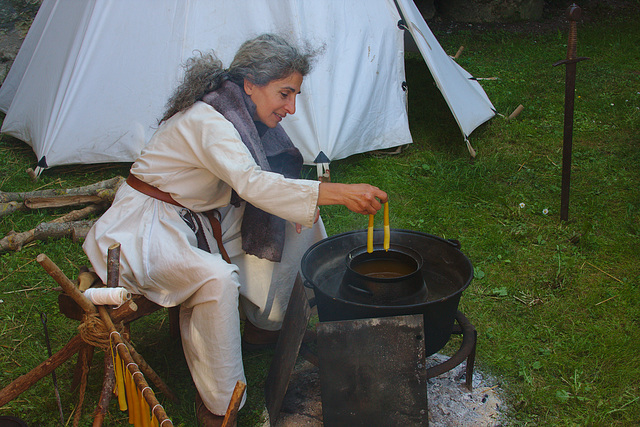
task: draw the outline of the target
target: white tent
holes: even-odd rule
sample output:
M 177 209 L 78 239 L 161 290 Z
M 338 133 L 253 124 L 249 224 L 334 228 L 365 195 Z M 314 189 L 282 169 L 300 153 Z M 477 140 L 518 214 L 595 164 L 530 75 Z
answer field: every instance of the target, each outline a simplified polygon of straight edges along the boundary
M 18 55 L 0 91 L 0 109 L 6 113 L 1 131 L 24 141 L 33 147 L 41 169 L 64 164 L 133 161 L 155 130 L 166 101 L 179 81 L 184 61 L 198 51 L 214 50 L 226 66 L 242 41 L 264 32 L 277 32 L 325 48 L 311 74 L 305 79 L 295 115 L 287 117 L 282 124 L 301 151 L 307 164 L 312 164 L 322 152 L 329 161 L 372 150 L 401 146 L 411 142 L 406 109 L 406 96 L 402 86 L 404 79 L 404 33 L 397 23 L 404 17 L 405 28 L 411 32 L 466 139 L 475 128 L 495 114 L 493 107 L 479 84 L 444 52 L 411 0 L 327 0 L 320 2 L 297 0 L 237 0 L 230 2 L 219 0 L 44 0 Z

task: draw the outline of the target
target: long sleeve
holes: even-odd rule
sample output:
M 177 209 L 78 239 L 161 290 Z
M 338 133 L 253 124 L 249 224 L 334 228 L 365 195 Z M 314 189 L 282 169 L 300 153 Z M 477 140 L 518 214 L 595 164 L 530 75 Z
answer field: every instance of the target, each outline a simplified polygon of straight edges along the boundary
M 314 219 L 320 183 L 314 180 L 288 179 L 279 174 L 262 170 L 255 162 L 233 125 L 207 103 L 199 102 L 188 110 L 173 117 L 159 129 L 132 168 L 132 173 L 144 181 L 172 194 L 175 200 L 194 211 L 203 211 L 224 206 L 229 203 L 232 189 L 241 197 L 255 206 L 278 217 L 310 227 Z

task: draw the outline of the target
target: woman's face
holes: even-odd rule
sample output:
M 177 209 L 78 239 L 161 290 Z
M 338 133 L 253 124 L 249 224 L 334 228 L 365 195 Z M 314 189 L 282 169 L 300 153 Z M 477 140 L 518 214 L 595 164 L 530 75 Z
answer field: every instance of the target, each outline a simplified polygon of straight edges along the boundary
M 295 113 L 295 102 L 297 94 L 299 94 L 303 78 L 300 73 L 296 72 L 283 79 L 270 81 L 266 86 L 259 86 L 245 79 L 244 82 L 244 90 L 251 98 L 257 107 L 255 120 L 256 118 L 270 128 L 274 128 L 286 115 Z

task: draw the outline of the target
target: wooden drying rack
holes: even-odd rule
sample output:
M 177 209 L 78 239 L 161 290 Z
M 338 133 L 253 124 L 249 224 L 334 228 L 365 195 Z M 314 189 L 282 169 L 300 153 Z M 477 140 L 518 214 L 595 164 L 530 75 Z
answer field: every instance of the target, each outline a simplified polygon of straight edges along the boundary
M 128 360 L 127 368 L 142 374 L 134 377 L 136 385 L 149 406 L 159 425 L 164 427 L 173 425 L 145 378 L 149 379 L 162 394 L 176 403 L 178 399 L 129 342 L 129 324 L 133 321 L 163 308 L 140 295 L 136 295 L 119 307 L 114 309 L 94 305 L 60 269 L 57 265 L 44 254 L 39 254 L 36 259 L 48 274 L 61 286 L 63 291 L 58 298 L 60 311 L 67 317 L 81 322 L 79 327 L 80 333 L 70 339 L 63 348 L 26 374 L 22 375 L 0 391 L 0 408 L 17 397 L 77 353 L 78 357 L 71 388 L 80 387 L 77 407 L 74 416 L 74 427 L 79 424 L 86 388 L 89 369 L 95 348 L 104 349 L 104 378 L 99 402 L 94 412 L 94 427 L 101 427 L 116 386 L 113 361 L 109 345 L 113 334 L 122 345 L 116 347 L 121 358 Z M 239 408 L 246 385 L 238 380 L 223 422 L 223 427 L 235 425 Z M 117 286 L 119 273 L 119 243 L 109 248 L 107 267 L 107 286 Z M 171 334 L 176 337 L 179 333 L 178 324 L 178 307 L 171 307 L 169 311 Z M 82 332 L 84 330 L 92 331 L 91 335 Z M 102 339 L 96 338 L 102 334 Z

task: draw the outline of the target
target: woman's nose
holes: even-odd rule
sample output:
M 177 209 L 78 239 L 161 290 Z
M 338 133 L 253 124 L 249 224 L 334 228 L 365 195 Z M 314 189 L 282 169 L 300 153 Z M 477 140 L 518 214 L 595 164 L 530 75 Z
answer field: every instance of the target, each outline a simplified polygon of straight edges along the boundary
M 285 105 L 285 110 L 288 114 L 292 115 L 294 114 L 296 110 L 296 105 L 295 107 L 296 101 L 296 97 L 294 94 L 293 96 L 289 97 L 286 104 Z

